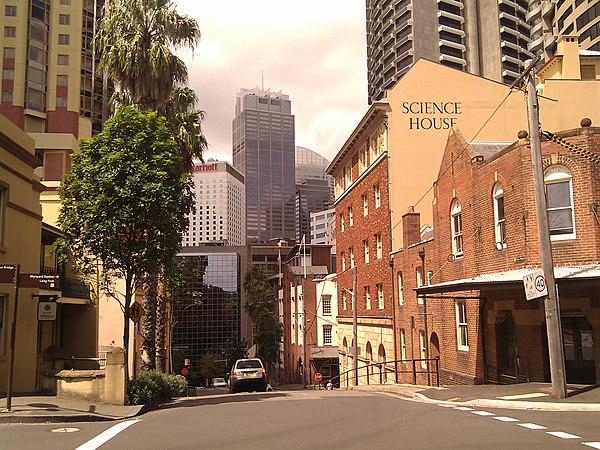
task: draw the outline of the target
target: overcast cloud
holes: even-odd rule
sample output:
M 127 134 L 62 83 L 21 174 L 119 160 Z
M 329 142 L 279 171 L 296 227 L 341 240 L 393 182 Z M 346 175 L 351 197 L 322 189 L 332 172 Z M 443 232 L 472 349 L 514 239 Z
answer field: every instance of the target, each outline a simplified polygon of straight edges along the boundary
M 226 1 L 192 0 L 173 0 L 179 13 L 189 15 L 198 21 L 203 37 L 195 51 L 180 54 L 189 67 L 189 86 L 195 90 L 199 98 L 199 108 L 207 111 L 203 129 L 210 145 L 205 157 L 231 161 L 231 125 L 234 114 L 236 93 L 242 88 L 260 87 L 264 77 L 264 88 L 289 94 L 296 123 L 296 144 L 313 150 L 331 161 L 368 108 L 367 99 L 365 27 L 365 0 L 238 0 Z

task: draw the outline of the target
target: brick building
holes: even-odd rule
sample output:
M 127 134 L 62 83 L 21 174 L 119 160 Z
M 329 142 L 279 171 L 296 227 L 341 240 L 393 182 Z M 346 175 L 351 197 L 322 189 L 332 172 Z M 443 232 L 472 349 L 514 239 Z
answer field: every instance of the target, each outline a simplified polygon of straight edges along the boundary
M 458 130 L 454 130 L 447 143 L 434 189 L 434 239 L 423 240 L 419 233 L 419 213 L 404 215 L 403 249 L 393 254 L 398 296 L 397 333 L 399 357 L 410 359 L 412 354 L 439 358 L 439 374 L 441 384 L 513 382 L 517 380 L 547 381 L 550 377 L 543 299 L 526 300 L 522 277 L 541 267 L 530 152 L 528 139 L 521 139 L 509 145 L 498 143 L 467 143 Z M 597 288 L 600 284 L 600 224 L 597 213 L 600 196 L 600 177 L 596 162 L 549 140 L 541 142 L 555 273 L 560 299 L 567 383 L 595 384 L 600 380 L 600 346 L 596 344 L 600 338 L 600 299 Z M 565 140 L 595 154 L 600 154 L 600 131 L 582 120 L 582 128 L 557 133 Z M 426 382 L 426 364 L 415 381 Z M 400 374 L 401 381 L 411 382 L 412 373 Z M 427 283 L 421 283 L 422 277 L 423 265 L 427 274 Z M 428 367 L 433 374 L 435 368 L 433 363 Z

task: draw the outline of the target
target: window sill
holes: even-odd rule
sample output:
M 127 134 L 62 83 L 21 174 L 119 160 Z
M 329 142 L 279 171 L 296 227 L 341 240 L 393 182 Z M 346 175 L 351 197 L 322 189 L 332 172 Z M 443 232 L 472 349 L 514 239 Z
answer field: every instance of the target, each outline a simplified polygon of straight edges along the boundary
M 460 351 L 465 352 L 469 352 L 469 347 L 467 346 L 458 346 L 457 350 Z
M 551 235 L 550 238 L 551 241 L 559 241 L 574 240 L 576 239 L 576 235 L 574 234 L 565 234 L 563 235 Z

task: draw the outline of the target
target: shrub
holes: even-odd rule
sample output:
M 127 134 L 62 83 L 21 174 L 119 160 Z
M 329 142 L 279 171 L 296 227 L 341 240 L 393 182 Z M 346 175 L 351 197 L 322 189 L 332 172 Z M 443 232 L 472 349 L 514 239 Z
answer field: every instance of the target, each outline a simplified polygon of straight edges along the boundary
M 180 396 L 185 395 L 187 388 L 187 381 L 182 377 L 178 375 L 165 374 L 155 370 L 147 370 L 142 372 L 133 380 L 128 383 L 128 403 L 133 404 L 137 404 L 158 403 L 166 401 L 176 396 Z

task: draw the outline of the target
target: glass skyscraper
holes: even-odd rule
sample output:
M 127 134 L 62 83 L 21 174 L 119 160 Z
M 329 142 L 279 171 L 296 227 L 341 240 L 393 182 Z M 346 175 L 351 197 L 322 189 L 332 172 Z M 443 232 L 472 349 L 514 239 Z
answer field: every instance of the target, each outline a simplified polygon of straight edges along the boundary
M 233 166 L 245 177 L 246 187 L 246 240 L 248 244 L 265 243 L 272 239 L 295 238 L 295 126 L 294 117 L 291 113 L 291 102 L 286 94 L 255 88 L 253 89 L 241 89 L 236 98 L 235 117 L 233 121 Z

